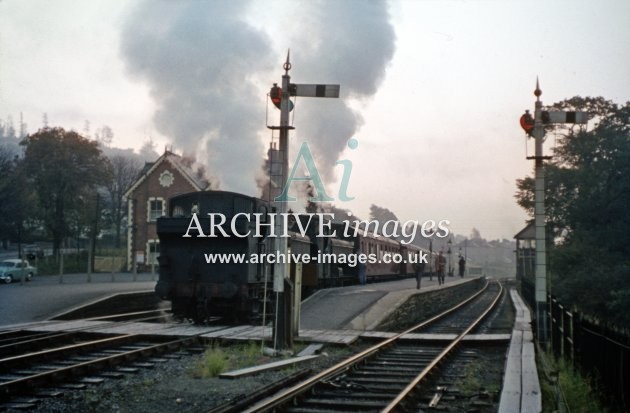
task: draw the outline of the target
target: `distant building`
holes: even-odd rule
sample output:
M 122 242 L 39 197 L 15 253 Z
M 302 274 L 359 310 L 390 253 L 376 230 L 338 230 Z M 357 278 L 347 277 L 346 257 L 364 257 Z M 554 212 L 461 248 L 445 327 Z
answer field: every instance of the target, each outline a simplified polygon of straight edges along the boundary
M 156 232 L 156 219 L 168 213 L 168 200 L 173 196 L 189 192 L 206 190 L 210 188 L 210 184 L 200 169 L 196 172 L 192 169 L 193 163 L 190 159 L 184 158 L 167 150 L 154 163 L 147 162 L 137 179 L 124 195 L 128 201 L 127 269 L 132 272 L 134 263 L 146 267 L 153 264 L 157 265 L 157 257 L 159 253 L 159 242 Z
M 532 219 L 525 227 L 514 236 L 516 240 L 516 282 L 521 284 L 521 294 L 526 301 L 531 304 L 535 303 L 535 274 L 536 252 L 536 244 L 535 223 Z

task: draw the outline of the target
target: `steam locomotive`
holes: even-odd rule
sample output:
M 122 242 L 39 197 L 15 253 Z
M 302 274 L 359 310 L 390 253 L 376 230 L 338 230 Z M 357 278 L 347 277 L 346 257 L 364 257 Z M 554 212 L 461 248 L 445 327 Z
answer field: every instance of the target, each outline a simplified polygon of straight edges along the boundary
M 155 290 L 160 298 L 172 301 L 172 311 L 176 316 L 202 322 L 217 315 L 238 322 L 254 322 L 262 317 L 264 309 L 273 309 L 270 292 L 274 266 L 259 257 L 275 253 L 275 238 L 273 220 L 276 216 L 268 202 L 241 194 L 223 191 L 191 192 L 171 198 L 169 202 L 168 215 L 157 219 L 157 234 L 160 240 L 159 277 Z M 293 280 L 297 271 L 301 271 L 303 296 L 316 289 L 358 282 L 358 265 L 350 259 L 360 254 L 371 255 L 378 259 L 366 263 L 367 278 L 372 281 L 413 274 L 412 264 L 407 262 L 386 263 L 381 259 L 387 254 L 399 254 L 404 257 L 421 252 L 420 248 L 412 245 L 405 246 L 397 241 L 372 234 L 360 234 L 342 235 L 337 224 L 322 225 L 321 217 L 295 214 L 286 223 L 288 248 L 292 256 L 308 256 L 313 259 L 300 263 L 290 262 L 289 275 Z M 321 260 L 324 255 L 335 259 Z

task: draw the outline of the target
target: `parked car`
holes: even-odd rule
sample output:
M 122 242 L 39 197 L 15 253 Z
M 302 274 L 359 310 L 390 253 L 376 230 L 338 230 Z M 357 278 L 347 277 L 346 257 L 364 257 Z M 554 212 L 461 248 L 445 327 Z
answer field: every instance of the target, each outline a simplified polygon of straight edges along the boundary
M 36 258 L 40 259 L 44 257 L 44 252 L 42 248 L 38 245 L 36 244 L 28 244 L 26 245 L 25 245 L 23 250 L 25 255 L 29 260 L 33 260 Z
M 28 261 L 20 259 L 7 259 L 0 262 L 0 280 L 6 283 L 10 283 L 15 280 L 21 280 L 23 275 L 26 281 L 30 281 L 33 276 L 37 274 L 37 269 L 29 264 Z

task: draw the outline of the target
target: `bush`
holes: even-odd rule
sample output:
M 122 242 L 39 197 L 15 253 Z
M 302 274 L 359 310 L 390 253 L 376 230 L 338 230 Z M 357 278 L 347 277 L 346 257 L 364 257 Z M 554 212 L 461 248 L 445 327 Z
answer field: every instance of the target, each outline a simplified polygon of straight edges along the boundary
M 87 273 L 88 255 L 87 251 L 82 251 L 78 253 L 64 254 L 63 259 L 63 274 L 74 273 Z M 55 275 L 59 274 L 59 260 L 57 256 L 45 256 L 44 258 L 36 260 L 38 262 L 31 262 L 31 265 L 37 266 L 39 276 L 40 275 Z
M 261 352 L 260 343 L 253 342 L 249 342 L 241 345 L 235 345 L 223 348 L 214 345 L 208 348 L 203 354 L 201 358 L 193 367 L 191 373 L 195 378 L 202 378 L 215 377 L 227 370 L 232 370 L 259 365 L 270 361 L 269 357 L 262 355 Z
M 194 377 L 201 378 L 215 377 L 222 373 L 228 367 L 228 356 L 219 348 L 209 348 L 204 353 L 202 357 L 195 365 L 192 372 Z
M 561 359 L 557 359 L 545 352 L 537 351 L 537 361 L 543 399 L 543 412 L 549 412 L 564 411 L 559 408 L 559 404 L 565 404 L 570 412 L 575 413 L 605 413 L 608 411 L 600 401 L 603 395 L 593 387 L 590 380 L 569 364 Z M 552 372 L 557 373 L 552 375 Z

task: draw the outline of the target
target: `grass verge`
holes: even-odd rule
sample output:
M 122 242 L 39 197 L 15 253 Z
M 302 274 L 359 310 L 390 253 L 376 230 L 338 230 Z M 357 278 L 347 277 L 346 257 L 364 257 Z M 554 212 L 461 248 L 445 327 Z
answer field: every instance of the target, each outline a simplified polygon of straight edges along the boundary
M 600 402 L 602 395 L 597 389 L 592 386 L 590 378 L 582 374 L 571 365 L 562 359 L 557 359 L 545 351 L 537 351 L 537 362 L 542 393 L 543 413 L 569 411 L 573 413 L 606 413 L 610 411 Z M 563 407 L 568 406 L 568 410 Z
M 212 343 L 206 350 L 198 361 L 194 365 L 191 372 L 192 376 L 198 378 L 204 378 L 215 377 L 226 371 L 254 366 L 270 362 L 275 360 L 268 356 L 261 354 L 261 350 L 260 343 L 254 342 L 249 342 L 244 344 L 221 347 L 217 343 Z

